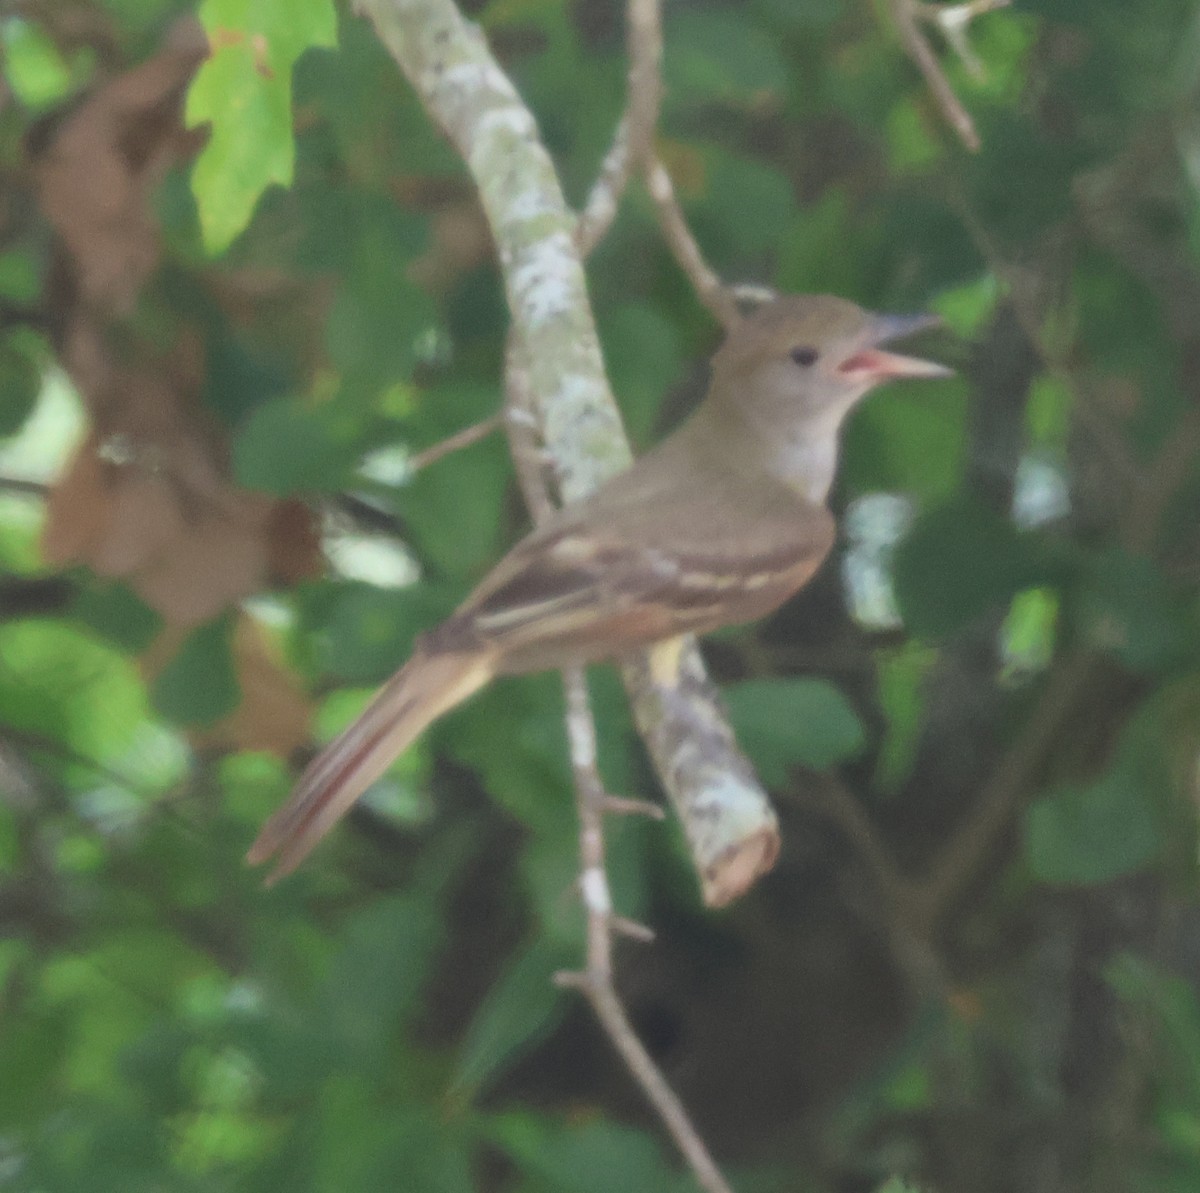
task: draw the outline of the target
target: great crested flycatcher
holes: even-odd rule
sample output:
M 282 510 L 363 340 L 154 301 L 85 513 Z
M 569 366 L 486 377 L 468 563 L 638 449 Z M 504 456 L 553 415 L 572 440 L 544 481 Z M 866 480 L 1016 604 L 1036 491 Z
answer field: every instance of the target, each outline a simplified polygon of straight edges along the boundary
M 755 310 L 732 329 L 712 360 L 712 379 L 705 399 L 677 431 L 585 499 L 558 510 L 510 551 L 449 619 L 419 639 L 412 657 L 381 689 L 364 712 L 309 764 L 289 800 L 268 821 L 247 854 L 253 864 L 278 856 L 271 881 L 291 872 L 364 791 L 430 723 L 500 674 L 530 672 L 615 658 L 684 633 L 701 633 L 758 618 L 777 608 L 812 577 L 835 542 L 835 523 L 825 504 L 836 468 L 839 429 L 846 414 L 869 390 L 890 379 L 946 377 L 952 371 L 941 365 L 884 351 L 880 345 L 935 324 L 934 317 L 874 315 L 845 300 L 828 296 L 783 296 Z

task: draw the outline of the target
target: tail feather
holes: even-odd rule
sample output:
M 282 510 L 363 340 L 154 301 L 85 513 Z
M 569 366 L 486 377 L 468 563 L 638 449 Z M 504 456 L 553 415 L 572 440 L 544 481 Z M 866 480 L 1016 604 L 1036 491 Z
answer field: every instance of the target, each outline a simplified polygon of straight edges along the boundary
M 312 761 L 301 776 L 289 800 L 266 822 L 246 856 L 255 865 L 276 856 L 276 864 L 267 881 L 271 884 L 292 871 L 389 765 L 432 721 L 473 694 L 496 674 L 491 654 L 418 652 L 378 693 L 362 714 Z

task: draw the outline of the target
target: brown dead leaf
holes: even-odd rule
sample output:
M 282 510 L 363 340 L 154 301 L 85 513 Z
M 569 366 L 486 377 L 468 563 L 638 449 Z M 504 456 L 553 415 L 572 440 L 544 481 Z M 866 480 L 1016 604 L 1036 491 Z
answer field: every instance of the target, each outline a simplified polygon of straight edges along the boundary
M 175 25 L 163 50 L 144 63 L 100 86 L 73 112 L 34 163 L 33 171 L 44 215 L 56 229 L 72 261 L 82 298 L 87 304 L 111 316 L 131 310 L 138 293 L 157 265 L 161 251 L 150 199 L 167 168 L 196 145 L 195 137 L 181 129 L 179 106 L 188 81 L 208 50 L 200 25 L 189 19 Z
M 50 490 L 46 501 L 46 517 L 41 542 L 42 554 L 48 564 L 58 567 L 81 561 L 90 549 L 90 545 L 102 535 L 111 515 L 111 498 L 105 476 L 105 468 L 97 453 L 98 437 L 94 428 L 77 450 L 62 475 Z
M 322 575 L 325 564 L 317 515 L 307 504 L 297 498 L 287 498 L 274 503 L 266 529 L 270 575 L 274 582 L 287 586 Z
M 263 627 L 245 614 L 238 615 L 233 638 L 234 665 L 242 695 L 236 710 L 212 726 L 188 731 L 189 740 L 196 749 L 269 751 L 285 758 L 309 743 L 311 736 L 312 703 L 296 677 L 287 667 Z M 149 682 L 173 659 L 190 630 L 168 626 L 141 657 L 141 669 Z
M 266 546 L 261 525 L 236 523 L 208 510 L 198 520 L 190 521 L 182 535 L 150 564 L 126 577 L 139 596 L 172 624 L 193 626 L 208 620 L 245 597 L 265 588 L 267 580 Z

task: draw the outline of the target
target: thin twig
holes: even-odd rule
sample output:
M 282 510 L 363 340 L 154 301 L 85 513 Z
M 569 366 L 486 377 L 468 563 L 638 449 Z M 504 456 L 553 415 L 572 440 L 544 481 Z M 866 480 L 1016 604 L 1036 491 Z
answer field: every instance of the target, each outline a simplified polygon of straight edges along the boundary
M 411 475 L 421 471 L 450 454 L 466 448 L 487 437 L 503 425 L 503 416 L 499 412 L 488 418 L 455 433 L 443 440 L 413 455 L 408 462 L 408 469 Z
M 586 968 L 584 973 L 561 975 L 561 982 L 581 989 L 605 1031 L 673 1139 L 702 1188 L 712 1193 L 732 1193 L 685 1109 L 633 1029 L 613 982 L 612 944 L 614 920 L 605 864 L 603 821 L 608 800 L 596 766 L 595 728 L 582 668 L 564 670 L 564 685 L 567 707 L 566 720 L 580 825 L 581 889 L 587 922 Z M 634 925 L 638 936 L 646 930 Z
M 524 347 L 516 330 L 511 329 L 508 336 L 505 357 L 505 428 L 522 496 L 536 525 L 546 519 L 556 508 L 548 489 L 545 473 L 545 459 L 538 442 L 535 416 Z
M 661 105 L 662 88 L 661 79 L 662 35 L 658 0 L 629 0 L 627 7 L 627 49 L 629 60 L 626 108 L 576 228 L 576 241 L 582 256 L 587 257 L 604 237 L 616 215 L 619 203 L 636 163 L 646 160 L 654 141 Z
M 907 54 L 921 72 L 943 116 L 969 150 L 978 151 L 981 147 L 981 142 L 973 120 L 955 93 L 919 23 L 923 13 L 919 0 L 889 0 L 889 7 L 902 44 Z
M 700 1185 L 711 1193 L 731 1193 L 688 1114 L 634 1030 L 613 983 L 612 941 L 615 932 L 644 942 L 653 938 L 651 929 L 614 915 L 605 866 L 604 818 L 615 812 L 662 815 L 653 805 L 619 800 L 606 793 L 597 769 L 595 727 L 582 668 L 564 670 L 565 720 L 578 810 L 581 864 L 579 886 L 586 913 L 585 970 L 558 976 L 562 984 L 578 988 L 588 1000 L 603 1029 L 676 1144 Z M 506 355 L 506 427 L 520 487 L 536 523 L 554 511 L 529 411 L 532 402 L 522 346 L 515 332 L 510 334 Z
M 646 165 L 644 173 L 647 190 L 654 204 L 661 231 L 677 262 L 691 281 L 701 301 L 724 327 L 728 328 L 739 322 L 740 317 L 735 300 L 705 260 L 698 244 L 689 227 L 678 200 L 669 174 L 661 160 L 654 156 Z
M 631 174 L 631 161 L 628 136 L 629 114 L 627 110 L 618 124 L 611 147 L 605 157 L 575 229 L 575 238 L 581 255 L 587 258 L 603 239 L 616 216 L 621 196 L 626 188 Z
M 924 3 L 920 5 L 920 13 L 925 20 L 936 25 L 948 44 L 958 55 L 968 72 L 977 80 L 983 80 L 985 76 L 984 65 L 971 47 L 968 34 L 971 23 L 985 13 L 1010 5 L 1013 0 L 966 0 L 962 3 L 952 4 L 938 4 Z

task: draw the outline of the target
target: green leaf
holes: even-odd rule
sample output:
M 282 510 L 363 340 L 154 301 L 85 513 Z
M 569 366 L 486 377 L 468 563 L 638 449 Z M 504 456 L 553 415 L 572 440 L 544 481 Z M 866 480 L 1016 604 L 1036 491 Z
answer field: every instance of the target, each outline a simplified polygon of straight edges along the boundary
M 236 480 L 248 488 L 279 495 L 301 492 L 321 492 L 337 489 L 343 483 L 359 454 L 359 429 L 356 423 L 327 402 L 312 406 L 294 397 L 280 397 L 268 401 L 254 409 L 235 434 L 233 444 L 233 469 Z
M 38 267 L 30 251 L 13 250 L 0 253 L 0 296 L 20 304 L 32 303 L 41 292 L 41 279 Z
M 224 251 L 247 224 L 263 191 L 272 183 L 291 185 L 294 151 L 291 122 L 291 82 L 293 62 L 309 45 L 332 46 L 336 41 L 336 13 L 330 0 L 315 0 L 298 6 L 288 0 L 261 0 L 250 6 L 239 0 L 206 0 L 199 12 L 213 49 L 193 80 L 186 102 L 187 125 L 211 124 L 210 137 L 193 167 L 192 180 L 205 246 L 214 254 Z
M 407 488 L 396 494 L 395 504 L 410 529 L 420 559 L 429 562 L 439 575 L 476 579 L 504 548 L 501 539 L 506 510 L 505 495 L 511 480 L 511 464 L 504 443 L 492 436 L 417 474 Z
M 132 660 L 77 627 L 47 620 L 30 620 L 0 624 L 0 723 L 66 744 L 87 758 L 115 765 L 147 716 L 145 689 Z
M 688 212 L 709 236 L 727 242 L 726 253 L 739 257 L 776 251 L 780 230 L 794 217 L 796 200 L 791 183 L 782 171 L 758 160 L 720 148 L 705 152 L 705 189 L 702 197 L 688 203 Z
M 1171 770 L 1173 752 L 1169 745 L 1178 735 L 1169 722 L 1175 708 L 1175 693 L 1166 692 L 1147 701 L 1123 728 L 1106 770 L 1091 782 L 1065 784 L 1031 804 L 1025 819 L 1025 854 L 1031 870 L 1039 879 L 1058 884 L 1088 884 L 1104 882 L 1139 869 L 1156 858 L 1167 842 L 1165 818 L 1178 799 L 1178 782 Z
M 808 678 L 751 680 L 734 686 L 725 693 L 734 726 L 745 748 L 769 785 L 785 785 L 790 768 L 798 766 L 821 770 L 858 755 L 865 746 L 864 727 L 843 694 L 827 681 Z
M 1001 631 L 1003 645 L 1005 677 L 1011 679 L 1025 672 L 1037 672 L 1046 668 L 1052 660 L 1058 635 L 1058 626 L 1061 602 L 1057 590 L 1045 588 L 1032 588 L 1015 595 Z
M 955 287 L 944 290 L 933 299 L 929 306 L 945 321 L 946 326 L 958 337 L 969 338 L 979 333 L 995 310 L 1001 294 L 1001 288 L 994 274 L 989 272 Z
M 0 436 L 12 435 L 19 431 L 34 409 L 42 387 L 42 371 L 40 365 L 21 341 L 25 338 L 10 334 L 0 339 Z
M 972 497 L 965 496 L 922 515 L 897 548 L 894 561 L 895 594 L 906 626 L 917 636 L 935 639 L 961 629 L 977 617 L 1003 608 L 1020 590 L 1054 581 L 1059 570 L 1034 535 L 1020 532 L 1012 523 Z
M 671 107 L 682 106 L 700 96 L 705 101 L 747 102 L 784 88 L 787 82 L 787 70 L 779 41 L 766 30 L 745 21 L 734 11 L 690 6 L 671 10 L 667 22 L 666 39 L 669 50 L 664 61 L 666 100 Z
M 1158 968 L 1135 954 L 1121 953 L 1109 963 L 1105 971 L 1105 979 L 1123 1000 L 1150 1017 L 1159 1039 L 1159 1053 L 1174 1083 L 1194 1114 L 1200 1113 L 1200 1003 L 1192 983 L 1177 975 Z
M 907 97 L 893 106 L 888 116 L 886 129 L 889 164 L 894 173 L 919 172 L 929 168 L 944 156 L 944 142 L 939 139 L 933 126 L 934 117 L 926 104 L 911 97 Z
M 241 695 L 232 653 L 232 619 L 226 614 L 198 628 L 189 635 L 176 655 L 156 677 L 151 690 L 153 704 L 162 715 L 177 723 L 202 725 L 214 723 L 235 708 Z
M 412 650 L 415 637 L 437 623 L 451 608 L 449 593 L 444 587 L 422 583 L 402 589 L 384 589 L 363 583 L 345 585 L 330 611 L 325 626 L 326 640 L 323 651 L 326 671 L 347 682 L 376 682 L 383 679 L 406 659 Z
M 53 41 L 39 25 L 11 16 L 0 24 L 4 53 L 4 77 L 19 100 L 31 108 L 46 107 L 64 98 L 72 87 L 72 72 Z
M 934 651 L 916 641 L 911 641 L 899 649 L 882 652 L 878 666 L 878 684 L 880 705 L 886 719 L 887 728 L 880 749 L 875 781 L 881 789 L 891 791 L 898 789 L 910 772 L 914 762 L 922 728 L 925 703 L 923 688 L 927 676 L 937 657 Z
M 678 379 L 682 363 L 682 356 L 677 329 L 657 308 L 644 303 L 626 303 L 603 308 L 597 315 L 610 380 L 631 438 L 635 443 L 645 445 L 651 437 L 662 400 L 672 382 Z
M 346 922 L 339 935 L 339 945 L 315 1009 L 315 1022 L 343 1047 L 351 1050 L 363 1062 L 387 1063 L 386 1047 L 404 1018 L 414 1012 L 418 998 L 444 940 L 444 926 L 434 902 L 424 894 L 405 893 L 373 901 Z
M 146 649 L 163 627 L 161 617 L 124 584 L 94 582 L 81 587 L 72 603 L 71 613 L 80 622 L 125 650 L 136 653 Z
M 1112 653 L 1131 668 L 1141 671 L 1166 671 L 1196 649 L 1198 637 L 1194 619 L 1186 602 L 1169 587 L 1165 578 L 1152 561 L 1114 547 L 1092 555 L 1085 568 L 1080 589 L 1075 595 L 1074 615 L 1084 634 L 1097 646 Z
M 430 296 L 406 274 L 406 266 L 424 249 L 427 239 L 427 221 L 392 204 L 364 203 L 355 212 L 356 230 L 351 267 L 334 300 L 326 326 L 326 343 L 334 366 L 368 392 L 408 378 L 419 355 L 422 338 L 438 324 L 438 315 Z
M 458 1054 L 451 1090 L 464 1098 L 474 1099 L 487 1084 L 505 1071 L 519 1055 L 547 1036 L 559 1022 L 565 1009 L 562 989 L 555 984 L 553 975 L 569 966 L 573 959 L 564 947 L 540 936 L 514 958 L 488 991 L 468 1026 Z
M 292 181 L 294 150 L 291 128 L 290 72 L 264 74 L 248 41 L 219 47 L 199 70 L 189 91 L 186 112 L 187 125 L 211 124 L 210 138 L 193 166 L 192 181 L 205 247 L 214 255 L 223 252 L 246 226 L 263 191 L 272 183 L 288 186 Z
M 1118 766 L 1090 785 L 1062 788 L 1053 795 L 1038 800 L 1028 809 L 1025 833 L 1026 856 L 1033 874 L 1046 882 L 1071 885 L 1101 883 L 1133 871 L 1150 861 L 1163 845 L 1153 806 L 1147 799 L 1138 776 Z
M 875 255 L 875 232 L 873 227 L 856 218 L 845 190 L 831 185 L 816 200 L 796 208 L 778 238 L 778 273 L 781 289 L 802 292 L 826 292 L 851 296 L 861 293 L 864 289 L 863 260 Z M 846 253 L 845 245 L 853 242 L 860 246 L 860 253 Z
M 1066 448 L 1070 431 L 1072 403 L 1070 390 L 1064 381 L 1056 377 L 1043 375 L 1036 378 L 1030 390 L 1025 413 L 1025 420 L 1031 445 L 1060 455 Z
M 290 69 L 300 55 L 310 47 L 334 47 L 337 41 L 337 16 L 333 0 L 308 0 L 299 6 L 292 0 L 216 0 L 204 0 L 199 10 L 199 16 L 211 40 L 219 41 L 238 31 L 256 39 L 258 52 L 263 56 L 264 65 L 273 70 Z
M 625 1126 L 599 1121 L 566 1127 L 526 1114 L 507 1114 L 495 1119 L 487 1132 L 494 1142 L 526 1171 L 539 1177 L 547 1193 L 682 1193 L 695 1188 L 692 1178 L 678 1176 L 665 1160 L 657 1143 L 648 1135 Z
M 852 492 L 895 491 L 915 496 L 922 504 L 945 500 L 959 489 L 965 467 L 967 435 L 967 390 L 961 383 L 906 382 L 876 396 L 854 415 L 846 432 L 844 480 Z

